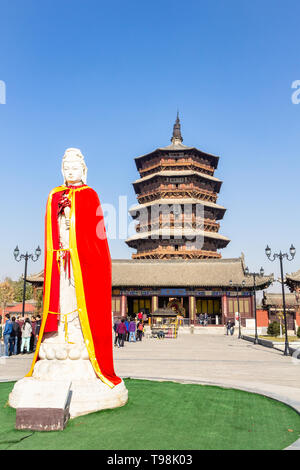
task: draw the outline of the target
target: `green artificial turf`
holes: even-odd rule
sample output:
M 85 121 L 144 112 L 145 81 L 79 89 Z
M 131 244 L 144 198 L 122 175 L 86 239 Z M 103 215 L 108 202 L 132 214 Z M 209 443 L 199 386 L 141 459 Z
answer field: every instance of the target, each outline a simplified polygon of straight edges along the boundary
M 13 383 L 0 383 L 0 449 L 75 449 L 140 450 L 243 449 L 283 449 L 298 439 L 300 435 L 300 417 L 294 410 L 283 404 L 265 397 L 236 390 L 200 385 L 127 379 L 125 382 L 129 392 L 129 400 L 126 406 L 112 410 L 106 410 L 77 418 L 69 421 L 65 430 L 58 432 L 35 432 L 15 430 L 15 410 L 6 405 Z

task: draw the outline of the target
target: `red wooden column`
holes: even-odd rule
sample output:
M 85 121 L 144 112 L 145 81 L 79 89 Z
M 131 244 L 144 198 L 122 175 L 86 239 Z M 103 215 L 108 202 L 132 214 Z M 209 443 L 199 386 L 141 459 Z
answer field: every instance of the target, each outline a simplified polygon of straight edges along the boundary
M 222 324 L 225 325 L 227 321 L 228 312 L 228 308 L 227 295 L 225 294 L 223 295 L 222 296 Z
M 124 317 L 127 315 L 127 297 L 126 295 L 122 295 L 121 298 L 121 316 Z
M 251 293 L 249 305 L 250 305 L 250 318 L 255 318 L 254 305 L 254 296 L 251 294 L 253 293 Z

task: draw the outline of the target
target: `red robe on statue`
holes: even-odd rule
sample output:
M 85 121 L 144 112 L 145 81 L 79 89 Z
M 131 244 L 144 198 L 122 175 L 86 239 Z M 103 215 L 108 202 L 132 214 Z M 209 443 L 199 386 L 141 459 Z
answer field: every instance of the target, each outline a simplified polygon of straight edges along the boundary
M 112 335 L 111 286 L 111 261 L 104 223 L 103 214 L 97 192 L 85 185 L 74 187 L 60 186 L 51 192 L 48 199 L 46 215 L 45 247 L 44 293 L 43 318 L 39 338 L 32 366 L 28 376 L 31 376 L 35 362 L 38 358 L 38 352 L 44 333 L 57 331 L 59 318 L 59 301 L 60 279 L 58 258 L 60 254 L 58 220 L 58 216 L 62 195 L 66 195 L 70 202 L 70 247 L 69 254 L 72 264 L 74 276 L 78 311 L 83 335 L 95 373 L 102 380 L 112 388 L 122 381 L 115 374 L 113 364 Z

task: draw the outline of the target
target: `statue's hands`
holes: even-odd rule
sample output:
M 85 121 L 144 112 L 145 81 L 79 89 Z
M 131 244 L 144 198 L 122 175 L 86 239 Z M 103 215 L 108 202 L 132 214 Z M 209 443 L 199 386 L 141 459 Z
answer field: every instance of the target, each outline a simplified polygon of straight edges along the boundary
M 64 214 L 65 212 L 65 218 L 67 231 L 68 230 L 70 229 L 70 207 L 65 207 Z

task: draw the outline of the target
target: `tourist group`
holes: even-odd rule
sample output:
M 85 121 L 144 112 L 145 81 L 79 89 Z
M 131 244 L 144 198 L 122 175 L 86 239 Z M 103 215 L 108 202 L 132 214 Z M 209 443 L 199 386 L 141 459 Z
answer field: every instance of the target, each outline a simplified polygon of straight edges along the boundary
M 6 314 L 5 317 L 5 323 L 0 333 L 0 339 L 3 335 L 4 345 L 4 357 L 21 354 L 28 353 L 34 352 L 39 334 L 41 323 L 41 316 L 39 315 L 30 317 L 26 315 L 24 318 L 19 316 L 17 317 Z M 0 318 L 0 322 L 2 325 L 2 318 Z
M 136 317 L 125 317 L 120 320 L 116 319 L 114 323 L 114 330 L 115 334 L 114 345 L 116 347 L 124 347 L 125 341 L 130 342 L 142 341 L 142 337 L 144 336 L 144 325 L 147 320 L 147 315 L 139 312 Z

